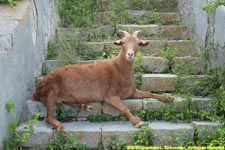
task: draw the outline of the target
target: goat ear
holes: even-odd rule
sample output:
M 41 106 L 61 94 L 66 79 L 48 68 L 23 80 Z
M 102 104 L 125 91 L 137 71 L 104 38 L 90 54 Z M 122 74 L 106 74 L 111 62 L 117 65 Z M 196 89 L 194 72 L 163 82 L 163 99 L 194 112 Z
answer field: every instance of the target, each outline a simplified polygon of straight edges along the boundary
M 116 45 L 122 45 L 123 44 L 122 40 L 116 40 L 118 41 L 114 41 L 113 44 Z
M 139 46 L 144 47 L 149 45 L 151 43 L 147 41 L 139 41 L 138 44 Z

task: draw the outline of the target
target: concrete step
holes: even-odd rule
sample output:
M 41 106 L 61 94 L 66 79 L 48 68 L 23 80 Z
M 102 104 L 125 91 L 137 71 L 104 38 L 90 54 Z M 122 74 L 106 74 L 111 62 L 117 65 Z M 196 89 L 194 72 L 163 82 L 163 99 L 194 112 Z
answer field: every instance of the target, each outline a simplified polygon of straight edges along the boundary
M 184 25 L 163 25 L 165 26 L 161 26 L 161 33 L 165 35 L 164 36 L 168 37 L 169 39 L 178 40 L 182 39 L 186 39 L 190 38 L 188 36 L 188 27 Z
M 137 111 L 145 109 L 146 110 L 158 110 L 166 108 L 176 108 L 177 112 L 178 112 L 183 109 L 186 109 L 190 107 L 193 111 L 197 109 L 200 110 L 204 109 L 205 110 L 212 110 L 212 108 L 208 105 L 215 102 L 216 101 L 212 98 L 202 97 L 194 97 L 190 100 L 186 98 L 179 96 L 175 96 L 175 102 L 170 104 L 161 102 L 155 99 L 129 99 L 121 101 L 131 110 L 129 111 Z M 69 118 L 73 118 L 73 120 L 78 120 L 83 119 L 87 120 L 88 117 L 94 115 L 98 115 L 105 114 L 113 116 L 117 116 L 121 114 L 117 109 L 108 104 L 104 103 L 103 104 L 99 103 L 89 103 L 89 105 L 94 106 L 92 110 L 88 112 L 83 110 L 66 105 L 62 105 L 62 109 Z M 35 116 L 36 113 L 39 113 L 41 118 L 45 117 L 47 113 L 46 108 L 42 103 L 35 101 L 28 100 L 25 104 L 21 116 L 21 121 L 25 121 L 29 118 Z
M 65 130 L 64 128 L 65 133 L 69 135 L 75 139 L 78 144 L 82 144 L 92 148 L 96 148 L 100 146 L 105 149 L 110 145 L 110 139 L 113 135 L 119 140 L 123 141 L 129 145 L 133 145 L 131 142 L 133 138 L 138 133 L 140 129 L 134 127 L 130 122 L 124 121 L 117 121 L 115 122 L 92 123 L 88 122 L 72 122 L 64 123 Z M 184 145 L 186 139 L 184 138 L 193 139 L 197 128 L 197 130 L 200 133 L 198 138 L 202 138 L 205 136 L 211 136 L 215 135 L 216 131 L 221 125 L 217 123 L 211 122 L 198 122 L 194 121 L 190 123 L 174 123 L 162 121 L 154 121 L 147 124 L 148 129 L 147 134 L 151 139 L 154 146 L 177 146 Z M 27 149 L 43 149 L 51 142 L 57 139 L 57 132 L 53 130 L 49 125 L 42 121 L 34 125 L 34 134 L 31 134 L 26 142 L 21 145 Z M 29 125 L 27 123 L 23 123 L 18 126 L 16 130 L 21 134 L 27 131 L 23 128 Z M 207 130 L 207 134 L 203 131 Z

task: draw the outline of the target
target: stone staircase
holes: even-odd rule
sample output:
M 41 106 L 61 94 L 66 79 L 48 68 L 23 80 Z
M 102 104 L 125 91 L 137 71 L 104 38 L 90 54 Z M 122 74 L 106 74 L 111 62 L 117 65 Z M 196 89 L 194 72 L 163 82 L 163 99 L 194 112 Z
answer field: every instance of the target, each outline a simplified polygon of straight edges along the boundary
M 181 20 L 179 13 L 176 6 L 168 6 L 162 9 L 158 14 L 160 16 L 156 23 L 146 24 L 142 25 L 139 22 L 153 15 L 152 11 L 146 10 L 126 10 L 130 21 L 129 24 L 120 24 L 112 25 L 112 22 L 108 19 L 112 12 L 107 9 L 107 0 L 102 0 L 104 11 L 94 13 L 95 19 L 95 28 L 88 30 L 84 30 L 76 28 L 57 28 L 55 43 L 58 53 L 55 59 L 50 60 L 46 59 L 42 66 L 49 72 L 60 66 L 64 65 L 61 55 L 63 47 L 61 40 L 62 35 L 68 38 L 76 36 L 81 37 L 83 41 L 80 45 L 82 53 L 87 53 L 119 51 L 120 47 L 112 45 L 113 40 L 117 39 L 116 34 L 118 30 L 126 30 L 130 32 L 137 30 L 142 30 L 145 32 L 138 37 L 141 39 L 149 40 L 151 44 L 147 47 L 139 49 L 142 54 L 140 58 L 145 71 L 141 76 L 141 85 L 143 89 L 150 91 L 172 94 L 176 97 L 174 104 L 163 103 L 153 99 L 130 99 L 122 101 L 131 111 L 135 112 L 143 110 L 155 110 L 153 111 L 167 110 L 173 108 L 175 113 L 179 113 L 180 111 L 185 109 L 193 111 L 207 110 L 212 111 L 211 105 L 215 99 L 197 96 L 190 99 L 175 95 L 173 93 L 176 89 L 177 81 L 180 76 L 174 73 L 177 68 L 182 64 L 188 64 L 192 67 L 187 69 L 191 75 L 181 76 L 190 86 L 194 82 L 204 77 L 204 75 L 199 75 L 204 67 L 204 62 L 201 58 L 199 49 L 195 45 L 195 41 L 190 41 L 190 29 L 186 26 L 180 24 Z M 140 130 L 131 125 L 132 124 L 123 117 L 118 121 L 111 121 L 98 123 L 88 120 L 90 116 L 107 114 L 116 117 L 120 116 L 119 111 L 107 104 L 96 103 L 92 103 L 93 108 L 92 112 L 88 112 L 67 106 L 63 106 L 63 110 L 66 111 L 68 116 L 73 119 L 69 122 L 64 123 L 66 133 L 71 133 L 75 138 L 78 143 L 86 145 L 92 148 L 100 146 L 105 148 L 109 145 L 110 137 L 115 135 L 118 139 L 122 139 L 129 143 L 133 135 Z M 207 130 L 209 135 L 213 135 L 220 124 L 193 118 L 187 121 L 179 121 L 173 122 L 153 117 L 146 121 L 152 133 L 153 145 L 160 146 L 166 145 L 169 146 L 179 146 L 185 144 L 185 137 L 189 137 L 193 138 L 197 128 L 201 139 L 204 135 L 204 131 Z M 43 120 L 34 125 L 35 133 L 31 135 L 23 146 L 29 149 L 43 149 L 46 145 L 54 140 L 56 136 L 56 132 L 47 124 Z M 40 118 L 44 118 L 46 114 L 46 108 L 41 103 L 28 100 L 25 105 L 21 120 L 24 122 L 19 125 L 17 129 L 20 133 L 24 132 L 24 127 L 28 124 L 26 120 L 30 117 L 34 116 L 36 113 L 40 113 Z M 170 60 L 164 57 L 160 53 L 161 49 L 168 47 L 178 50 L 175 56 Z M 78 63 L 95 63 L 100 60 L 97 58 L 87 60 L 81 57 Z M 89 37 L 97 37 L 103 35 L 108 38 L 96 39 L 92 39 Z

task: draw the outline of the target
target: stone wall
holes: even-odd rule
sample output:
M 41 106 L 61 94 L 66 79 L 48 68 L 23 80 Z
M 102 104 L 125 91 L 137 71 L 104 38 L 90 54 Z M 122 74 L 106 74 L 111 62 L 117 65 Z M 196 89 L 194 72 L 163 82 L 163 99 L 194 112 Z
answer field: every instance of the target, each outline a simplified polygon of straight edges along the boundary
M 0 4 L 0 111 L 1 109 L 0 118 L 1 118 L 0 125 L 0 149 L 2 149 L 3 143 L 4 138 L 8 136 L 8 124 L 10 120 L 11 116 L 6 110 L 5 106 L 8 101 L 13 101 L 16 106 L 16 114 L 17 116 L 16 121 L 19 121 L 20 115 L 22 111 L 23 106 L 25 102 L 29 97 L 34 87 L 35 76 L 40 73 L 40 69 L 47 47 L 48 41 L 53 38 L 58 21 L 57 9 L 56 7 L 55 0 L 25 0 L 17 2 L 17 6 L 13 7 L 6 5 Z
M 210 2 L 211 1 L 216 1 L 214 0 L 179 0 L 179 10 L 182 18 L 182 22 L 187 25 L 188 25 L 190 29 L 191 39 L 195 40 L 203 55 L 206 56 L 209 61 L 209 65 L 212 66 L 224 66 L 225 62 L 225 48 L 224 44 L 225 38 L 225 30 L 224 26 L 225 22 L 225 8 L 224 6 L 220 6 L 218 7 L 215 15 L 214 14 L 210 14 L 205 11 L 202 9 L 206 3 Z

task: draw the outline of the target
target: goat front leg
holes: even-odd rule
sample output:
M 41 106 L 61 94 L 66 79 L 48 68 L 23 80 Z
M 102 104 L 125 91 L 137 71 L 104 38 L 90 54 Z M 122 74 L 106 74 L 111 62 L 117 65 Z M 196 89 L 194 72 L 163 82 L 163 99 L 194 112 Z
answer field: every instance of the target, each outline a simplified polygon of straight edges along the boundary
M 169 101 L 173 102 L 175 98 L 173 96 L 160 94 L 155 94 L 145 91 L 141 91 L 137 89 L 136 89 L 134 93 L 131 98 L 151 98 L 156 99 L 163 102 Z
M 116 108 L 124 114 L 130 121 L 133 125 L 141 126 L 144 122 L 142 121 L 138 118 L 133 115 L 130 111 L 127 106 L 122 103 L 120 98 L 116 96 L 112 96 L 110 97 L 105 99 L 105 102 L 111 105 Z

